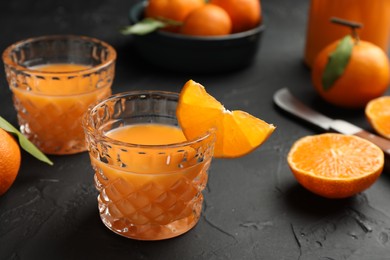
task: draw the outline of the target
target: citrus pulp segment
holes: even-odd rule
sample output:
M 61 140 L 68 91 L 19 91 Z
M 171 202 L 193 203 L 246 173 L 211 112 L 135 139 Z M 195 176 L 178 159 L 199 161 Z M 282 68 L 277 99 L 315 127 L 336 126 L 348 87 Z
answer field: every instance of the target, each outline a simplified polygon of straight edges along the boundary
M 180 125 L 187 139 L 193 139 L 208 131 L 209 129 L 214 128 L 216 132 L 216 140 L 214 152 L 214 157 L 221 158 L 234 158 L 243 156 L 249 153 L 258 147 L 268 139 L 276 127 L 243 111 L 229 111 L 218 101 L 206 92 L 205 88 L 200 84 L 190 80 L 184 86 L 180 94 L 177 111 L 177 117 Z

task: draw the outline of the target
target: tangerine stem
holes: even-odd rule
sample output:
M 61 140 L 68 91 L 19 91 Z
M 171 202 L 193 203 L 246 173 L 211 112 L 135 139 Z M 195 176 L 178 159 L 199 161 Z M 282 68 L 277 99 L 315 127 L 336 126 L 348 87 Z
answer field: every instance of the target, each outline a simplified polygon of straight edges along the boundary
M 352 35 L 355 40 L 357 45 L 360 39 L 359 36 L 357 32 L 357 29 L 359 29 L 363 27 L 363 24 L 361 23 L 356 22 L 343 19 L 336 17 L 332 17 L 330 20 L 331 22 L 336 24 L 350 27 L 352 31 Z

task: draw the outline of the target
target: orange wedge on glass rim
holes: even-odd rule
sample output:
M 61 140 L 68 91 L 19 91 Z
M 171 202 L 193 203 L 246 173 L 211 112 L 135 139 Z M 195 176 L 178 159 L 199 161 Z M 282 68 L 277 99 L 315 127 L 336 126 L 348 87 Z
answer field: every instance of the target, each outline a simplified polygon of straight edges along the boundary
M 275 129 L 276 127 L 243 111 L 238 110 L 232 111 L 227 110 L 220 102 L 206 92 L 205 88 L 200 84 L 190 79 L 184 86 L 180 94 L 177 110 L 176 114 L 180 125 L 187 139 L 191 140 L 203 134 L 213 127 L 216 132 L 216 140 L 214 152 L 214 157 L 219 158 L 235 158 L 243 156 L 251 152 L 265 142 Z
M 382 136 L 386 138 L 390 139 L 390 96 L 385 96 L 377 98 L 372 100 L 366 105 L 365 112 L 367 118 L 370 124 L 377 133 Z

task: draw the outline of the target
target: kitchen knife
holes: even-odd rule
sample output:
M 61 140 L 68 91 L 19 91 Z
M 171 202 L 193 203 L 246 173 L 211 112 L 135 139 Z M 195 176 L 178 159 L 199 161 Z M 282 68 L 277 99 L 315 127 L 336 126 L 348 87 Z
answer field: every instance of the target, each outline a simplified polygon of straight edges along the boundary
M 274 101 L 277 106 L 290 113 L 327 131 L 335 131 L 344 134 L 351 135 L 355 135 L 363 138 L 370 141 L 375 144 L 383 150 L 386 156 L 390 156 L 390 140 L 381 137 L 366 131 L 346 121 L 337 119 L 333 119 L 326 116 L 310 108 L 305 105 L 291 94 L 287 88 L 284 88 L 277 91 L 274 95 Z

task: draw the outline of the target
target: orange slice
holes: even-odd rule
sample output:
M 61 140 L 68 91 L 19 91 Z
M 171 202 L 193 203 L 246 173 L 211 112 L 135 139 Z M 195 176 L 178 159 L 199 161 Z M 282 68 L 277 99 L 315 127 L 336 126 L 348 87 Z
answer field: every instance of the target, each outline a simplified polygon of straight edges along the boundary
M 193 139 L 203 134 L 212 128 L 216 128 L 216 140 L 214 153 L 214 157 L 219 158 L 234 158 L 243 156 L 251 152 L 262 144 L 271 135 L 275 128 L 272 124 L 268 124 L 262 120 L 242 111 L 230 111 L 224 108 L 222 104 L 206 92 L 205 88 L 200 84 L 190 80 L 184 86 L 180 94 L 176 115 L 180 125 L 187 139 Z
M 390 138 L 390 96 L 384 96 L 372 100 L 366 105 L 365 112 L 367 118 L 370 124 L 378 134 L 386 138 Z
M 357 136 L 331 133 L 317 135 L 304 137 L 296 141 L 291 148 L 287 158 L 288 164 L 292 171 L 295 177 L 301 185 L 312 192 L 324 197 L 331 198 L 343 198 L 351 196 L 365 190 L 375 182 L 382 172 L 384 164 L 384 154 L 382 150 L 374 144 Z

